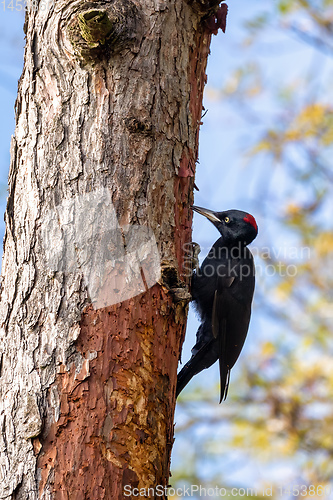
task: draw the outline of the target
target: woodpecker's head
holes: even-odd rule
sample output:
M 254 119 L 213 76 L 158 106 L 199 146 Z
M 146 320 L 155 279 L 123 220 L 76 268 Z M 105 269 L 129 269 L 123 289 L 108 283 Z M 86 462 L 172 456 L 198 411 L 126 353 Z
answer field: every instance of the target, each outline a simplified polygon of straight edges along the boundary
M 258 228 L 254 217 L 246 212 L 240 211 L 235 209 L 221 212 L 216 212 L 203 208 L 195 206 L 190 207 L 199 214 L 203 215 L 213 223 L 223 237 L 224 243 L 228 245 L 232 244 L 232 245 L 240 243 L 247 245 L 254 240 L 258 233 Z

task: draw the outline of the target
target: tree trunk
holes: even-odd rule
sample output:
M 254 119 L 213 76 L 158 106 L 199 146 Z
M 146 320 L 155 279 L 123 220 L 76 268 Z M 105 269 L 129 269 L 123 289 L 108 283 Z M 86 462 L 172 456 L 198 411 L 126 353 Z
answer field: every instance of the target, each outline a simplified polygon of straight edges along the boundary
M 186 323 L 189 277 L 184 271 L 185 244 L 191 241 L 191 210 L 206 63 L 210 39 L 201 19 L 211 13 L 217 2 L 170 0 L 116 0 L 109 2 L 71 2 L 59 0 L 53 5 L 39 2 L 39 10 L 31 9 L 25 25 L 27 39 L 24 65 L 16 106 L 16 134 L 12 141 L 0 311 L 1 325 L 1 381 L 0 498 L 23 499 L 124 499 L 124 486 L 144 488 L 168 485 L 170 455 L 173 439 L 176 371 Z

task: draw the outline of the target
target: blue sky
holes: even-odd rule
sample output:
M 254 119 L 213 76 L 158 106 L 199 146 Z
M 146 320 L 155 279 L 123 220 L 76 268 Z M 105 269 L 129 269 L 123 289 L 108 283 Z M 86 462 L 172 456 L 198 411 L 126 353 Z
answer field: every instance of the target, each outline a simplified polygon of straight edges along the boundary
M 14 108 L 17 92 L 17 83 L 22 71 L 23 63 L 23 51 L 24 43 L 23 24 L 24 18 L 23 14 L 15 11 L 7 10 L 3 10 L 3 5 L 0 5 L 1 8 L 0 13 L 0 107 L 1 111 L 0 130 L 0 213 L 4 213 L 6 201 L 7 178 L 9 169 L 10 149 L 10 139 L 14 132 L 15 123 L 14 116 Z M 2 239 L 4 232 L 4 228 L 3 215 L 0 218 L 0 234 Z M 1 246 L 1 255 L 2 253 L 2 244 Z

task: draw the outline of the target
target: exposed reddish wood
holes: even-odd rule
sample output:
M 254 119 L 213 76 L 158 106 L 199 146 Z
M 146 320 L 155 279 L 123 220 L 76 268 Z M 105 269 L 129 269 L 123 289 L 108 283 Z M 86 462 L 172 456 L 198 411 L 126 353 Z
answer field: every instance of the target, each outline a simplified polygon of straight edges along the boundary
M 227 4 L 223 3 L 217 10 L 214 14 L 205 20 L 204 24 L 209 33 L 216 35 L 218 34 L 218 30 L 221 29 L 225 34 L 226 28 L 226 21 L 228 12 L 228 8 Z
M 211 38 L 211 34 L 202 34 L 198 33 L 195 38 L 197 38 L 195 47 L 196 53 L 192 54 L 190 70 L 191 93 L 190 102 L 190 111 L 192 119 L 196 127 L 195 152 L 195 160 L 197 159 L 199 135 L 199 132 L 201 121 L 203 92 L 206 81 L 206 75 L 205 71 L 208 57 Z
M 176 336 L 171 333 L 179 328 L 173 319 L 175 306 L 160 286 L 156 285 L 137 299 L 132 299 L 119 305 L 96 311 L 88 307 L 82 317 L 81 332 L 76 345 L 84 360 L 81 371 L 77 374 L 73 363 L 69 372 L 63 370 L 57 377 L 57 389 L 62 396 L 59 419 L 48 430 L 38 462 L 42 472 L 40 491 L 44 489 L 50 471 L 54 470 L 53 488 L 67 499 L 81 498 L 106 499 L 121 499 L 124 495 L 119 485 L 131 484 L 146 487 L 165 483 L 168 473 L 168 456 L 165 452 L 172 442 L 172 425 L 173 407 L 172 403 L 175 386 L 179 347 L 182 331 Z M 157 458 L 157 454 L 164 455 L 164 461 Z
M 201 122 L 202 106 L 204 87 L 206 83 L 206 67 L 211 35 L 198 32 L 196 38 L 194 47 L 196 52 L 190 59 L 190 83 L 191 87 L 190 100 L 190 115 L 196 131 L 194 147 L 184 150 L 180 163 L 178 177 L 175 178 L 175 193 L 176 205 L 175 209 L 176 229 L 176 253 L 179 265 L 179 271 L 184 281 L 190 286 L 189 274 L 184 272 L 184 254 L 185 244 L 191 241 L 192 213 L 189 209 L 193 202 L 193 190 L 196 160 L 198 156 L 199 136 L 199 130 Z

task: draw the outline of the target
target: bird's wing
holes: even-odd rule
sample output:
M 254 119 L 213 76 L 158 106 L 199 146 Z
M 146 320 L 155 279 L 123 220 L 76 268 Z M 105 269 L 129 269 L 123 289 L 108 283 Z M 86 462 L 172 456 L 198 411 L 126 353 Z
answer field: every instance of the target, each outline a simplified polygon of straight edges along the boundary
M 219 403 L 225 400 L 227 396 L 230 377 L 230 369 L 227 363 L 226 356 L 227 327 L 226 318 L 223 314 L 223 310 L 225 307 L 224 299 L 225 289 L 230 287 L 234 281 L 234 277 L 228 278 L 223 278 L 218 280 L 217 287 L 215 291 L 212 312 L 212 327 L 213 337 L 218 340 L 218 354 L 220 378 L 220 398 Z
M 228 391 L 230 378 L 230 368 L 227 363 L 225 354 L 226 350 L 226 319 L 223 319 L 221 323 L 220 333 L 219 338 L 219 361 L 220 383 L 220 397 L 219 404 L 226 399 Z
M 215 291 L 213 303 L 212 314 L 212 330 L 213 336 L 215 339 L 218 338 L 219 328 L 219 320 L 217 310 L 218 299 L 217 301 L 218 295 L 218 290 L 216 289 Z
M 224 278 L 219 278 L 217 283 L 217 287 L 215 291 L 212 310 L 212 332 L 215 339 L 219 337 L 219 311 L 221 299 L 221 294 L 225 288 L 230 288 L 235 279 L 234 277 L 222 277 Z

